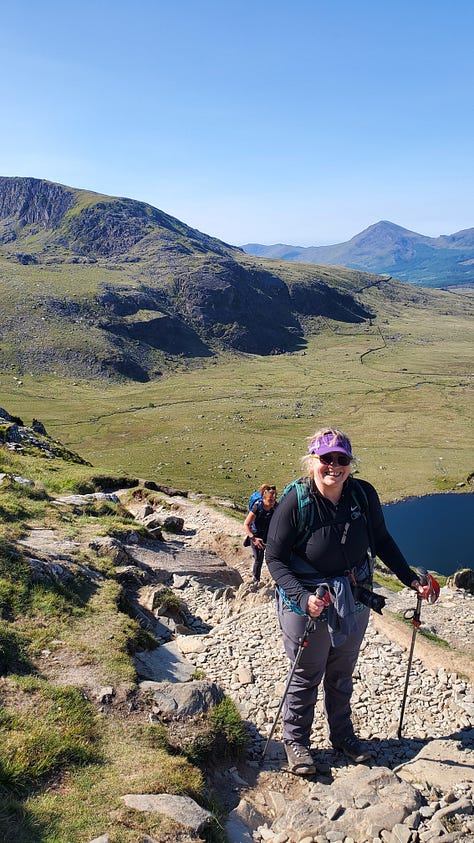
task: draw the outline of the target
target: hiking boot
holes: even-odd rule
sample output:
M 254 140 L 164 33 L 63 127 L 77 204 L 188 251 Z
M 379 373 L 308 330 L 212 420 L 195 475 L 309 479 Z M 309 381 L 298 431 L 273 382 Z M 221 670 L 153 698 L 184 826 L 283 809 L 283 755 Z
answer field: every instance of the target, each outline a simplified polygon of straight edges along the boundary
M 356 736 L 349 736 L 337 743 L 333 743 L 334 749 L 342 751 L 347 758 L 357 764 L 362 763 L 368 760 L 372 757 L 371 753 L 363 749 L 361 742 Z
M 297 775 L 314 775 L 316 772 L 316 767 L 309 748 L 301 744 L 294 742 L 289 742 L 284 744 L 288 761 L 288 767 L 290 771 Z

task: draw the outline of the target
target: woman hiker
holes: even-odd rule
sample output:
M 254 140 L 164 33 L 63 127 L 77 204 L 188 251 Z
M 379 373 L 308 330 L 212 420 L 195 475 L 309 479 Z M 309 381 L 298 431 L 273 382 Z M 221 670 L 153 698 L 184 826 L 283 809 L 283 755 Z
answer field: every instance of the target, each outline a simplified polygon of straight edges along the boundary
M 293 664 L 309 618 L 314 622 L 289 687 L 283 708 L 283 737 L 290 770 L 299 775 L 315 774 L 316 767 L 310 748 L 310 737 L 318 688 L 322 682 L 324 693 L 324 707 L 331 745 L 357 764 L 371 758 L 354 732 L 351 717 L 352 676 L 369 617 L 369 604 L 379 612 L 384 599 L 371 592 L 373 561 L 376 555 L 392 570 L 404 585 L 413 589 L 423 598 L 433 600 L 429 585 L 423 585 L 409 566 L 396 543 L 387 530 L 377 492 L 371 484 L 351 477 L 351 466 L 354 460 L 350 439 L 338 429 L 329 427 L 317 431 L 309 440 L 308 454 L 302 460 L 305 477 L 287 487 L 271 520 L 266 547 L 266 562 L 276 585 L 278 615 L 286 654 Z
M 256 583 L 260 582 L 261 571 L 263 563 L 269 525 L 277 505 L 276 500 L 276 488 L 274 485 L 264 484 L 260 487 L 260 498 L 256 500 L 249 511 L 244 523 L 244 527 L 246 534 L 245 545 L 251 544 L 254 559 L 252 572 L 253 574 L 253 582 Z

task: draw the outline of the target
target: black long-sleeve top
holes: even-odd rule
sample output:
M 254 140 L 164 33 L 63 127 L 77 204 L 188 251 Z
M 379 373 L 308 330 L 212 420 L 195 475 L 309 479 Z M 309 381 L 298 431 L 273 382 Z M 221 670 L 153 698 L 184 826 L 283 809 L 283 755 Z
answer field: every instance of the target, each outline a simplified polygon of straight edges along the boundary
M 367 505 L 360 503 L 361 491 L 356 492 L 356 500 L 352 492 L 354 481 L 350 477 L 346 482 L 337 506 L 320 494 L 314 482 L 312 497 L 316 513 L 313 529 L 306 541 L 295 549 L 298 542 L 298 505 L 296 488 L 292 488 L 280 502 L 271 520 L 266 545 L 266 561 L 270 572 L 277 585 L 282 587 L 287 595 L 305 612 L 308 598 L 322 579 L 343 575 L 350 570 L 363 567 L 370 544 L 373 555 L 377 555 L 387 567 L 391 569 L 404 585 L 409 586 L 417 577 L 408 564 L 398 546 L 387 529 L 378 495 L 374 487 L 366 481 L 357 480 L 365 493 Z

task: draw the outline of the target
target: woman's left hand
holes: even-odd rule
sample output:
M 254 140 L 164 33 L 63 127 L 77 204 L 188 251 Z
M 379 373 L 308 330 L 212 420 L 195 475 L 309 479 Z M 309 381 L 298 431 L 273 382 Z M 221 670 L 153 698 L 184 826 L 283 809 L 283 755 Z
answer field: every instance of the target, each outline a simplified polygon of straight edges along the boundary
M 431 603 L 435 602 L 439 595 L 439 586 L 438 587 L 438 592 L 435 593 L 431 582 L 429 582 L 424 585 L 418 580 L 412 580 L 411 586 L 417 593 L 420 597 L 420 598 L 428 601 Z

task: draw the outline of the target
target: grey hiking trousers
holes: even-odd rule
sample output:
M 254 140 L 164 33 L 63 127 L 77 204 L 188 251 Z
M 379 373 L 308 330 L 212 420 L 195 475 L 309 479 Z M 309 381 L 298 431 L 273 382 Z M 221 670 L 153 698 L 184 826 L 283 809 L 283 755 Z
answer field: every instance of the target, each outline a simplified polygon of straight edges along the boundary
M 283 708 L 283 741 L 294 741 L 309 747 L 315 707 L 319 685 L 323 682 L 324 698 L 324 709 L 328 725 L 329 740 L 336 746 L 344 739 L 354 735 L 351 719 L 351 708 L 350 704 L 353 688 L 352 676 L 369 618 L 369 609 L 365 608 L 356 616 L 357 628 L 340 647 L 334 648 L 331 644 L 326 621 L 316 622 L 310 635 L 292 679 Z M 299 615 L 283 605 L 281 599 L 277 595 L 277 610 L 286 654 L 291 661 L 290 670 L 299 648 L 299 640 L 303 637 L 308 617 L 304 615 Z

